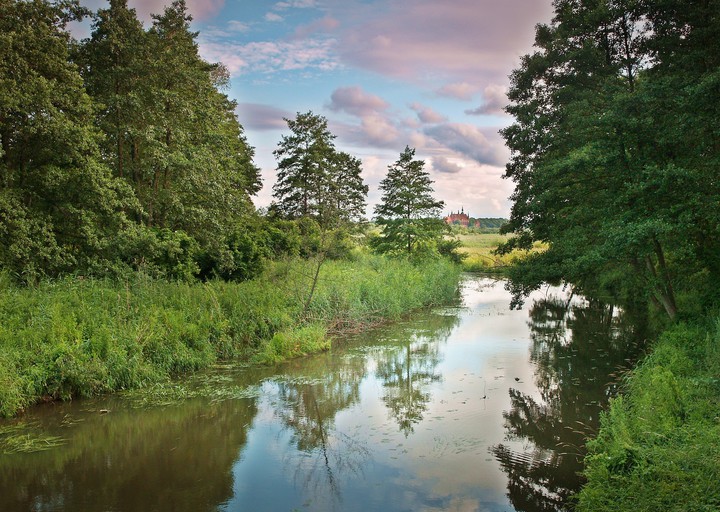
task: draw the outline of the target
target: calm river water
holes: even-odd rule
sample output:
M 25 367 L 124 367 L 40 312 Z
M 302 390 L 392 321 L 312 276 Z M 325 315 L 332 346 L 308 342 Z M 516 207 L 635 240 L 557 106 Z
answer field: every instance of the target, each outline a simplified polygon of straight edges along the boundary
M 421 312 L 406 320 L 338 342 L 334 351 L 270 368 L 219 366 L 176 385 L 128 395 L 37 407 L 18 420 L 0 422 L 6 432 L 13 426 L 35 446 L 45 444 L 49 449 L 40 452 L 0 454 L 0 511 L 410 511 L 558 511 L 579 485 L 584 436 L 596 430 L 599 413 L 613 392 L 617 375 L 637 357 L 643 335 L 618 310 L 550 288 L 532 295 L 522 310 L 509 311 L 510 297 L 502 281 L 467 275 L 462 283 L 462 301 L 456 306 Z

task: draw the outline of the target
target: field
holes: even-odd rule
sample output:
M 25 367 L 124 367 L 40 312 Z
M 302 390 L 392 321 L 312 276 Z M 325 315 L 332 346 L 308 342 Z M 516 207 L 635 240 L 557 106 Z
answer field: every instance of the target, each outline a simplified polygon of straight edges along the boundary
M 523 251 L 515 251 L 511 254 L 500 256 L 493 254 L 494 250 L 502 243 L 508 239 L 511 235 L 503 235 L 495 233 L 488 234 L 472 233 L 462 233 L 457 236 L 461 243 L 460 252 L 467 254 L 467 258 L 463 262 L 463 270 L 471 272 L 500 272 L 514 261 L 523 257 L 527 253 Z

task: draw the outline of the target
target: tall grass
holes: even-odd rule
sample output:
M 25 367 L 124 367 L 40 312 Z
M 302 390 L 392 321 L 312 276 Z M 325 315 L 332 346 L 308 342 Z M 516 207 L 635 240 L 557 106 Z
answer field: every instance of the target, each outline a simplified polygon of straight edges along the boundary
M 711 330 L 685 325 L 675 326 L 662 335 L 650 355 L 637 368 L 629 379 L 626 394 L 614 400 L 602 421 L 602 427 L 597 438 L 588 444 L 589 454 L 586 460 L 587 484 L 578 496 L 579 511 L 720 511 L 720 382 L 720 320 Z
M 216 282 L 187 284 L 152 280 L 139 276 L 126 282 L 68 278 L 31 288 L 18 288 L 5 276 L 0 275 L 0 416 L 11 416 L 39 400 L 65 399 L 151 385 L 182 373 L 203 368 L 220 359 L 249 358 L 268 363 L 329 347 L 326 333 L 359 328 L 386 318 L 394 318 L 411 309 L 447 301 L 454 296 L 460 270 L 445 261 L 430 262 L 420 268 L 405 262 L 364 255 L 355 261 L 328 262 L 323 266 L 319 286 L 307 311 L 302 307 L 309 291 L 312 262 L 297 260 L 273 264 L 261 279 L 240 283 Z

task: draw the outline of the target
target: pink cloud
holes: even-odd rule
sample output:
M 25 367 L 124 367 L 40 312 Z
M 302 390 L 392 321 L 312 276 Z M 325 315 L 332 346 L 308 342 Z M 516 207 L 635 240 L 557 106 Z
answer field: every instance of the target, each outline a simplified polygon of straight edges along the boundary
M 508 102 L 507 95 L 506 97 L 507 90 L 504 86 L 496 85 L 488 85 L 483 92 L 483 104 L 477 108 L 464 111 L 469 115 L 505 115 L 504 108 Z
M 195 20 L 203 20 L 211 18 L 220 12 L 225 3 L 225 0 L 187 0 L 188 11 Z M 167 0 L 129 0 L 129 6 L 136 9 L 139 18 L 144 21 L 149 22 L 152 14 L 162 14 L 165 8 L 170 2 Z
M 421 104 L 417 103 L 411 103 L 410 108 L 416 112 L 418 118 L 422 123 L 431 124 L 435 124 L 447 121 L 447 118 L 435 111 L 431 108 Z
M 287 128 L 286 118 L 290 119 L 294 118 L 294 113 L 268 105 L 249 103 L 239 103 L 236 110 L 240 122 L 246 129 L 250 129 L 262 131 L 269 130 L 282 130 Z
M 427 128 L 424 133 L 435 140 L 440 145 L 474 160 L 478 163 L 493 166 L 503 166 L 508 159 L 508 151 L 495 128 L 485 134 L 481 129 L 474 125 L 458 123 L 448 123 Z
M 389 105 L 386 101 L 379 97 L 365 92 L 362 88 L 355 86 L 338 88 L 332 93 L 331 98 L 330 109 L 337 112 L 344 111 L 352 115 L 360 117 L 366 116 L 387 109 Z
M 308 24 L 298 26 L 295 31 L 294 36 L 296 38 L 305 38 L 319 32 L 331 32 L 340 26 L 340 22 L 336 19 L 329 16 L 325 16 Z
M 385 117 L 376 114 L 372 114 L 362 118 L 361 125 L 363 134 L 368 144 L 374 146 L 387 148 L 396 146 L 399 134 L 398 129 Z
M 550 1 L 507 0 L 500 2 L 493 0 L 451 0 L 440 2 L 433 0 L 391 0 L 386 2 L 356 3 L 348 9 L 344 2 L 334 1 L 334 8 L 348 16 L 351 11 L 355 17 L 341 20 L 350 26 L 341 41 L 341 54 L 348 63 L 390 76 L 416 80 L 426 80 L 431 69 L 433 79 L 443 77 L 471 83 L 505 81 L 509 68 L 533 43 L 535 23 L 551 18 L 552 6 Z
M 436 93 L 440 96 L 448 97 L 461 100 L 468 101 L 480 90 L 480 87 L 466 82 L 461 82 L 457 83 L 453 83 L 447 84 L 438 89 Z
M 433 169 L 439 172 L 444 173 L 455 174 L 460 172 L 463 170 L 463 166 L 458 165 L 457 163 L 446 158 L 442 156 L 437 156 L 432 158 L 432 165 Z

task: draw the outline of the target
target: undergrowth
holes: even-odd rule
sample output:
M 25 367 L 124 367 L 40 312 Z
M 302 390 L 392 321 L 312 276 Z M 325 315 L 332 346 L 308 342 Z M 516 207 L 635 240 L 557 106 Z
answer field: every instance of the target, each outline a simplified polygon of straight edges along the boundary
M 651 353 L 637 368 L 629 378 L 626 393 L 612 401 L 609 411 L 604 415 L 599 436 L 588 444 L 589 454 L 586 459 L 587 484 L 578 495 L 578 510 L 591 512 L 608 511 L 698 511 L 720 511 L 720 390 L 720 320 L 710 329 L 678 324 L 663 334 Z
M 328 331 L 335 333 L 398 317 L 411 309 L 450 301 L 455 295 L 460 270 L 445 260 L 428 261 L 420 267 L 401 261 L 365 255 L 350 261 L 333 261 L 323 264 L 320 281 L 310 304 L 305 309 L 314 267 L 313 260 L 294 260 L 275 263 L 257 280 L 235 283 L 217 281 L 195 284 L 154 280 L 140 275 L 126 281 L 67 278 L 28 288 L 18 287 L 0 273 L 0 416 L 11 416 L 39 401 L 91 396 L 112 391 L 147 387 L 183 373 L 204 368 L 221 359 L 244 358 L 269 363 L 329 348 Z

